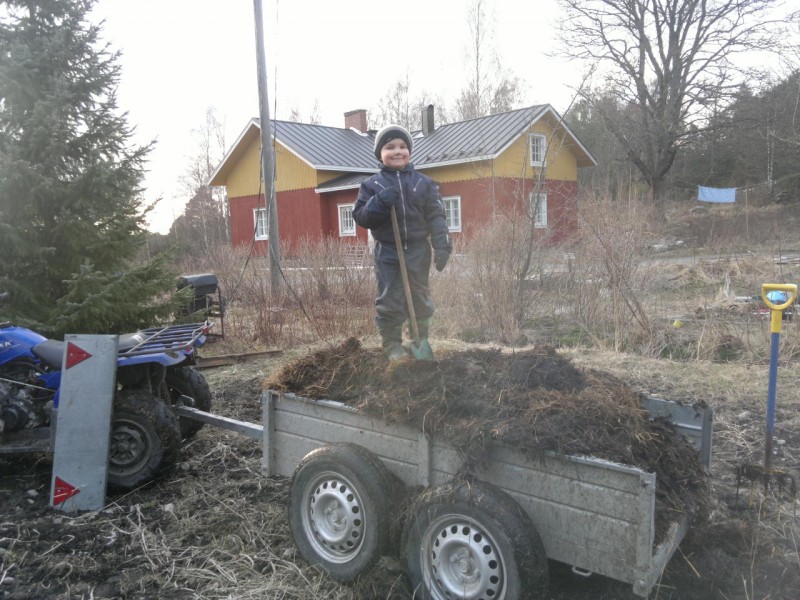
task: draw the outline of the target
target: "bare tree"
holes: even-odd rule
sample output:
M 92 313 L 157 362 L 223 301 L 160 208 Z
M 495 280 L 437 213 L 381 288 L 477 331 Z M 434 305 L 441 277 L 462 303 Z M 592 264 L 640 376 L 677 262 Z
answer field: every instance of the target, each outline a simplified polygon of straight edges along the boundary
M 407 72 L 405 77 L 397 81 L 385 94 L 378 107 L 369 113 L 377 116 L 370 119 L 370 126 L 375 129 L 390 123 L 399 124 L 412 131 L 420 129 L 422 109 L 430 104 L 436 105 L 437 121 L 440 124 L 452 121 L 449 115 L 449 110 L 439 96 L 423 91 L 412 97 L 412 85 L 410 76 Z
M 742 77 L 734 62 L 739 53 L 756 49 L 766 50 L 773 43 L 778 21 L 770 21 L 769 14 L 779 0 L 558 0 L 564 11 L 560 29 L 566 55 L 595 62 L 606 76 L 607 84 L 618 99 L 618 106 L 612 115 L 601 105 L 594 105 L 649 187 L 653 200 L 660 199 L 665 179 L 672 166 L 678 149 L 708 127 L 708 108 L 719 104 L 737 90 Z M 590 102 L 593 95 L 585 93 L 584 98 Z
M 286 120 L 292 122 L 298 123 L 302 122 L 302 116 L 300 111 L 297 106 L 293 106 L 290 111 L 290 113 Z
M 191 158 L 191 162 L 182 181 L 185 192 L 190 199 L 182 216 L 173 225 L 170 232 L 183 241 L 188 241 L 195 245 L 200 245 L 202 250 L 209 250 L 216 244 L 229 241 L 227 223 L 228 217 L 227 206 L 222 188 L 210 188 L 207 183 L 212 173 L 223 157 L 226 149 L 224 126 L 217 118 L 214 108 L 208 108 L 204 125 L 193 131 L 198 145 L 197 153 Z
M 289 116 L 285 120 L 298 123 L 320 124 L 319 105 L 319 101 L 315 100 L 311 113 L 307 119 L 303 117 L 299 107 L 295 105 L 291 107 Z
M 500 60 L 492 46 L 492 30 L 491 19 L 487 14 L 485 0 L 474 0 L 467 15 L 467 22 L 470 33 L 470 46 L 468 56 L 470 72 L 467 84 L 462 90 L 456 102 L 457 117 L 461 120 L 465 120 L 512 110 L 522 98 L 521 80 L 503 68 Z
M 388 90 L 376 112 L 377 116 L 377 121 L 382 124 L 392 123 L 401 125 L 412 131 L 419 127 L 419 117 L 410 96 L 411 85 L 409 75 L 407 71 L 405 77 L 399 80 Z

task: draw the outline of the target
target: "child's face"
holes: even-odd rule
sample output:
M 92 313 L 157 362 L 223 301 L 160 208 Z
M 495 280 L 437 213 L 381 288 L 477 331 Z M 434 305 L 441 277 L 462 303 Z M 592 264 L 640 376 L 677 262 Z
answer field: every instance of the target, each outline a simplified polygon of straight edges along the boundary
M 404 168 L 409 164 L 410 158 L 410 152 L 405 141 L 399 137 L 388 141 L 381 149 L 381 162 L 386 166 L 390 168 L 399 170 Z

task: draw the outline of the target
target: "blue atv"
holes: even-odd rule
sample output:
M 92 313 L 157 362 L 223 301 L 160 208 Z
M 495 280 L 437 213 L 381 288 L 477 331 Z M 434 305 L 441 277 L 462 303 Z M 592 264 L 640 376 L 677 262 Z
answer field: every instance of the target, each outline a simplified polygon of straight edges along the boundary
M 196 351 L 207 339 L 209 324 L 205 322 L 152 328 L 119 336 L 115 392 L 113 403 L 108 472 L 108 485 L 123 490 L 132 489 L 154 478 L 159 472 L 175 463 L 182 440 L 192 437 L 203 426 L 200 422 L 177 416 L 172 407 L 181 404 L 209 412 L 211 408 L 210 388 L 201 373 L 194 369 Z M 0 455 L 24 452 L 51 452 L 53 446 L 65 342 L 48 339 L 31 330 L 8 323 L 0 323 Z

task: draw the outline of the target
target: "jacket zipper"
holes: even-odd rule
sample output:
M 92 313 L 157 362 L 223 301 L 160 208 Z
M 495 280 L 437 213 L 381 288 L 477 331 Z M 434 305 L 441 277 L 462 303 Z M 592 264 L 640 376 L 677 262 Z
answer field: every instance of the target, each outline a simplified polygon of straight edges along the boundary
M 402 206 L 403 218 L 403 228 L 405 236 L 404 250 L 408 250 L 407 243 L 408 236 L 407 229 L 406 209 L 401 179 L 399 170 L 396 174 L 398 181 L 398 187 L 400 191 L 401 202 Z

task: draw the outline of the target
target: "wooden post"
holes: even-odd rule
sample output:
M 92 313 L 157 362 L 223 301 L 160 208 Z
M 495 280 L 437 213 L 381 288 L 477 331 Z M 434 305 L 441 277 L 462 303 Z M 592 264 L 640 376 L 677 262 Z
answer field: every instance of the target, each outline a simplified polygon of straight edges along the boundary
M 264 47 L 263 18 L 261 0 L 254 0 L 259 101 L 260 110 L 259 114 L 261 134 L 262 162 L 262 171 L 264 178 L 264 192 L 267 206 L 270 277 L 270 290 L 274 297 L 281 289 L 280 254 L 277 205 L 274 188 L 274 161 L 272 127 L 269 111 L 267 87 L 266 61 Z

